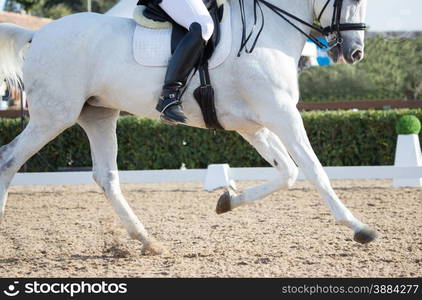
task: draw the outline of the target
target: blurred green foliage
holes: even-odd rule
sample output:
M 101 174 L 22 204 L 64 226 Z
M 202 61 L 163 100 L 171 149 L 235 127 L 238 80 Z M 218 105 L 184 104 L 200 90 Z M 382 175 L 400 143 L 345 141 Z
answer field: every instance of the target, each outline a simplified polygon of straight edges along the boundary
M 421 123 L 419 119 L 416 116 L 412 115 L 406 115 L 401 117 L 398 121 L 396 125 L 396 130 L 397 134 L 405 134 L 403 135 L 412 134 L 419 134 L 421 130 Z
M 209 164 L 222 163 L 228 163 L 233 167 L 256 167 L 268 165 L 247 142 L 242 139 L 236 132 L 210 131 L 182 126 L 171 127 L 156 121 L 134 117 L 123 117 L 119 119 L 117 132 L 119 143 L 118 165 L 123 170 L 162 169 L 178 169 L 184 162 L 187 168 L 206 168 Z M 411 114 L 422 120 L 422 110 L 390 110 L 386 111 L 365 111 L 351 112 L 347 111 L 329 112 L 309 112 L 303 113 L 304 123 L 313 147 L 323 165 L 342 166 L 379 165 L 390 165 L 394 163 L 394 155 L 397 136 L 395 129 L 397 121 L 401 116 Z M 79 126 L 74 126 L 66 131 L 44 148 L 39 155 L 34 156 L 27 164 L 29 171 L 54 171 L 59 168 L 91 166 L 89 145 L 86 135 Z M 0 119 L 0 146 L 9 142 L 20 132 L 20 122 L 16 119 Z
M 379 36 L 366 40 L 365 57 L 363 61 L 356 65 L 335 65 L 327 67 L 318 67 L 309 69 L 303 72 L 300 77 L 301 101 L 336 101 L 382 99 L 395 99 L 422 100 L 422 38 L 400 38 L 394 37 L 384 38 Z

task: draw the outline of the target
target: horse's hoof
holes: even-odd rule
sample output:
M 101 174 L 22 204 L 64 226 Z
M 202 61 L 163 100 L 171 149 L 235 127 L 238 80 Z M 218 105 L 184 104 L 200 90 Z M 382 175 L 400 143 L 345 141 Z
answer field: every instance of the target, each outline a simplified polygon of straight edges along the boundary
M 371 242 L 375 240 L 378 236 L 378 235 L 377 231 L 374 230 L 369 227 L 366 227 L 364 228 L 358 232 L 355 233 L 354 237 L 354 241 L 355 241 L 362 244 L 366 244 Z
M 159 255 L 167 253 L 166 252 L 165 248 L 155 241 L 150 241 L 142 245 L 141 254 L 144 255 L 153 255 L 151 256 Z
M 219 199 L 217 204 L 216 211 L 217 214 L 222 214 L 231 211 L 231 195 L 229 191 L 226 191 Z

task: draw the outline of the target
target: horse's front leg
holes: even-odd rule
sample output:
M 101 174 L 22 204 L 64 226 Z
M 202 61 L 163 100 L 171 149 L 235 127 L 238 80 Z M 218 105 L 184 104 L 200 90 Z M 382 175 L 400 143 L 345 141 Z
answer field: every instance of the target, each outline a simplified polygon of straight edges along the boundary
M 239 131 L 239 134 L 255 148 L 261 156 L 279 172 L 277 178 L 272 181 L 248 188 L 242 193 L 236 196 L 233 192 L 228 191 L 221 196 L 218 202 L 216 210 L 218 214 L 224 213 L 228 211 L 247 204 L 251 204 L 281 189 L 291 187 L 296 181 L 298 174 L 298 169 L 297 167 L 290 157 L 286 149 L 277 136 L 266 128 L 262 128 L 257 131 L 247 132 L 243 131 Z
M 272 131 L 279 136 L 286 148 L 305 175 L 308 180 L 315 185 L 320 194 L 327 204 L 335 218 L 338 224 L 344 225 L 352 229 L 355 233 L 354 240 L 360 243 L 366 243 L 370 242 L 376 238 L 377 233 L 354 217 L 352 213 L 348 210 L 338 197 L 332 188 L 328 177 L 312 148 L 306 133 L 301 116 L 292 99 L 291 100 L 283 98 L 283 102 L 275 100 L 273 103 L 267 102 L 259 107 L 259 117 L 263 125 L 267 127 Z

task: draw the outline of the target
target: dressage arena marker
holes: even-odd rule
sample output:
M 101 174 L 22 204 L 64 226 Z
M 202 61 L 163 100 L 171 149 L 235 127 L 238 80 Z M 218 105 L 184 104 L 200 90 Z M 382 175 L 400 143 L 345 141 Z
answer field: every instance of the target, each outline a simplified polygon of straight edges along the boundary
M 204 190 L 210 190 L 225 187 L 229 187 L 233 184 L 235 180 L 272 180 L 279 176 L 275 168 L 231 168 L 227 165 L 210 165 L 209 169 L 165 170 L 125 171 L 119 171 L 121 184 L 155 183 L 178 182 L 204 182 Z M 375 166 L 370 166 L 366 167 L 324 167 L 330 179 L 344 180 L 351 179 L 359 180 L 372 179 L 418 179 L 422 178 L 422 167 Z M 12 181 L 12 185 L 16 186 L 23 185 L 66 185 L 89 184 L 96 184 L 92 178 L 92 172 L 56 172 L 54 173 L 18 173 Z M 298 178 L 300 180 L 305 179 L 301 171 Z
M 395 162 L 395 166 L 403 167 L 416 166 L 422 167 L 422 154 L 419 140 L 419 136 L 416 134 L 399 134 L 396 149 Z M 393 184 L 394 187 L 422 187 L 422 178 L 415 177 L 417 178 L 394 179 Z
M 205 176 L 204 185 L 203 189 L 207 191 L 212 191 L 222 187 L 230 187 L 236 190 L 236 186 L 234 181 L 235 180 L 231 179 L 230 166 L 227 164 L 216 164 L 212 165 L 209 165 Z

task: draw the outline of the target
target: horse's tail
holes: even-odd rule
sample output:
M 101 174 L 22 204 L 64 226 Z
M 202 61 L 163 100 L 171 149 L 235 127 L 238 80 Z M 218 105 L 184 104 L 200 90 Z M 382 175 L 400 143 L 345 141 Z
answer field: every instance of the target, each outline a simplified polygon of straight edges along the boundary
M 34 35 L 34 31 L 29 30 L 13 24 L 3 23 L 0 26 L 0 84 L 5 80 L 9 87 L 20 89 L 21 85 L 23 63 L 24 57 L 24 53 L 28 46 Z

